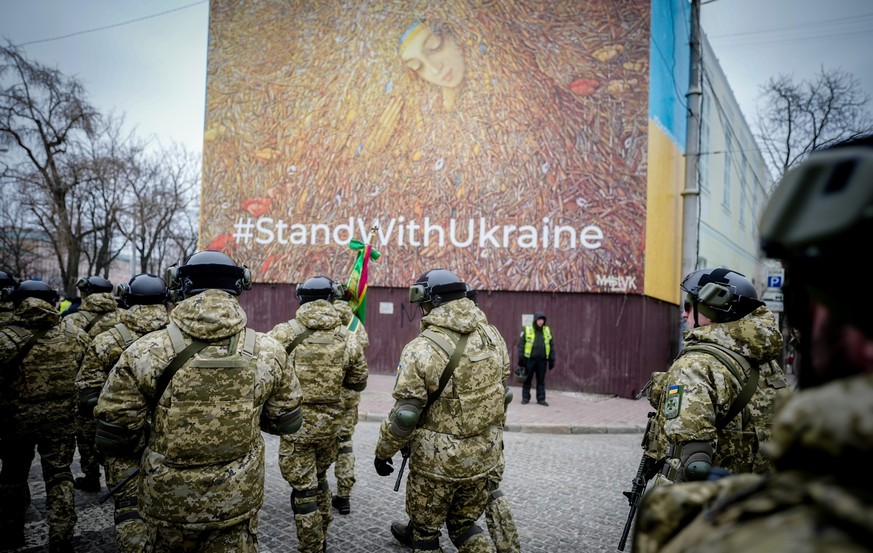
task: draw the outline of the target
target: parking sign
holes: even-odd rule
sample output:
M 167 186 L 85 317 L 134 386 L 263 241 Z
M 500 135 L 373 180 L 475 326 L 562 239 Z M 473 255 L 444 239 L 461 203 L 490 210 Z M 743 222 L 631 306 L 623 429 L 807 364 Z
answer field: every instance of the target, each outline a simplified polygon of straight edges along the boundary
M 782 281 L 783 277 L 780 275 L 768 275 L 767 288 L 782 288 Z

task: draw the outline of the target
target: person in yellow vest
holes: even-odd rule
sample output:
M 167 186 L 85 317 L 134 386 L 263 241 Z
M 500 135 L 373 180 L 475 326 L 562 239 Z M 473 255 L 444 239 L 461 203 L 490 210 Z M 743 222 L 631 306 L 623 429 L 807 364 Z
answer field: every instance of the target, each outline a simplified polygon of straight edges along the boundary
M 545 379 L 546 371 L 555 368 L 555 351 L 551 329 L 546 324 L 546 315 L 542 312 L 536 312 L 534 316 L 534 324 L 525 326 L 520 336 L 518 354 L 518 365 L 527 375 L 522 388 L 522 404 L 529 404 L 531 397 L 531 388 L 532 380 L 536 375 L 536 397 L 538 405 L 547 406 L 545 388 Z

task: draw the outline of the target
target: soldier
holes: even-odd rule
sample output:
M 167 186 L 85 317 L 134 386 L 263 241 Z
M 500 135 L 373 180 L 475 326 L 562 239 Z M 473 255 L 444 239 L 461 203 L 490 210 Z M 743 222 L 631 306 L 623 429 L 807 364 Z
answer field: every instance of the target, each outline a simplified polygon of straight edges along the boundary
M 296 435 L 282 437 L 279 450 L 279 464 L 282 475 L 292 488 L 291 501 L 298 541 L 298 550 L 304 552 L 322 552 L 326 550 L 327 530 L 332 519 L 330 490 L 326 475 L 329 467 L 337 458 L 338 436 L 345 407 L 343 388 L 360 392 L 367 386 L 368 370 L 360 341 L 347 330 L 333 304 L 335 299 L 342 296 L 342 289 L 326 276 L 314 276 L 297 286 L 296 295 L 299 305 L 295 318 L 275 326 L 268 334 L 283 345 L 288 355 L 288 364 L 296 373 L 303 390 L 303 427 Z
M 301 424 L 299 382 L 288 364 L 284 349 L 272 339 L 245 327 L 247 318 L 236 297 L 252 286 L 250 272 L 219 251 L 201 251 L 190 256 L 183 265 L 168 269 L 168 286 L 183 298 L 171 313 L 168 327 L 142 336 L 123 352 L 104 385 L 95 410 L 98 446 L 107 457 L 138 457 L 141 471 L 139 486 L 140 512 L 149 526 L 149 550 L 157 552 L 186 551 L 234 552 L 257 552 L 257 516 L 264 499 L 264 440 L 259 428 L 278 435 L 296 432 Z
M 119 322 L 112 328 L 96 336 L 90 344 L 76 379 L 76 384 L 79 391 L 80 412 L 92 417 L 101 391 L 110 371 L 126 348 L 143 335 L 166 327 L 169 322 L 166 305 L 169 299 L 167 287 L 162 279 L 152 274 L 142 273 L 130 279 L 129 283 L 118 285 L 119 298 L 130 308 L 119 311 Z M 113 494 L 115 507 L 114 519 L 116 532 L 115 537 L 118 550 L 126 552 L 143 551 L 148 541 L 148 530 L 138 510 L 137 491 L 137 479 L 131 479 Z M 139 466 L 138 460 L 129 457 L 105 458 L 105 468 L 108 486 L 115 486 Z
M 113 295 L 113 284 L 104 278 L 97 276 L 89 276 L 78 281 L 76 285 L 83 299 L 78 310 L 65 316 L 76 326 L 88 333 L 91 339 L 111 328 L 119 321 L 116 301 Z M 80 464 L 84 476 L 75 478 L 74 487 L 86 492 L 96 493 L 101 490 L 100 477 L 100 465 L 103 460 L 98 457 L 93 440 L 96 428 L 93 417 L 80 411 L 77 415 L 77 448 L 79 452 Z
M 18 280 L 9 273 L 0 270 L 0 325 L 4 325 L 12 319 L 14 308 L 13 302 L 11 300 L 11 294 L 18 284 Z
M 439 551 L 440 529 L 445 523 L 451 540 L 461 553 L 476 551 L 493 551 L 493 546 L 476 522 L 483 513 L 489 498 L 488 488 L 489 476 L 498 471 L 502 455 L 501 445 L 509 364 L 505 343 L 493 326 L 484 323 L 484 315 L 467 296 L 467 286 L 454 272 L 444 269 L 433 269 L 420 276 L 409 292 L 410 302 L 419 305 L 423 314 L 420 335 L 405 346 L 401 354 L 393 396 L 396 402 L 389 415 L 381 424 L 374 462 L 377 473 L 385 477 L 393 472 L 393 455 L 408 443 L 411 450 L 406 502 L 410 524 L 393 523 L 391 531 L 403 543 L 410 540 L 415 551 Z
M 344 388 L 340 391 L 345 405 L 338 437 L 338 453 L 334 468 L 334 472 L 337 484 L 337 494 L 332 497 L 332 505 L 341 514 L 345 515 L 350 513 L 350 495 L 356 480 L 354 473 L 355 463 L 355 458 L 353 450 L 353 434 L 358 421 L 358 407 L 360 402 L 361 392 Z M 346 299 L 339 299 L 334 302 L 334 306 L 340 315 L 341 321 L 360 342 L 364 351 L 369 345 L 369 339 L 364 325 L 353 312 Z
M 24 545 L 25 512 L 30 502 L 28 479 L 31 463 L 38 448 L 46 490 L 46 514 L 49 530 L 49 552 L 73 552 L 72 538 L 77 517 L 74 508 L 73 479 L 71 469 L 75 448 L 75 368 L 80 363 L 88 343 L 88 334 L 66 321 L 62 322 L 56 307 L 59 295 L 43 282 L 28 280 L 21 283 L 11 296 L 15 309 L 12 321 L 0 329 L 0 438 L 3 446 L 0 450 L 0 549 L 13 549 Z
M 691 329 L 685 333 L 685 348 L 666 373 L 653 378 L 659 389 L 658 438 L 664 442 L 650 445 L 666 457 L 658 483 L 706 479 L 714 466 L 726 471 L 766 473 L 772 468 L 760 452 L 760 446 L 768 438 L 771 418 L 775 407 L 788 393 L 787 383 L 777 361 L 782 352 L 782 336 L 773 314 L 758 300 L 753 284 L 744 276 L 727 268 L 697 270 L 685 278 L 681 286 L 689 306 Z
M 496 467 L 489 473 L 487 486 L 489 497 L 484 513 L 489 532 L 497 553 L 517 553 L 521 551 L 519 538 L 512 511 L 508 501 L 499 487 L 505 467 L 505 461 L 503 453 L 504 447 L 502 436 L 502 431 L 505 425 L 505 412 L 504 417 L 500 424 L 501 434 L 500 448 L 501 452 L 500 461 Z M 392 534 L 403 545 L 412 549 L 413 543 L 409 524 L 403 525 L 394 523 L 392 527 Z M 506 365 L 509 366 L 508 351 L 502 337 L 497 329 L 488 323 L 483 312 L 479 323 L 492 326 L 496 338 L 503 343 L 497 346 L 498 351 L 507 351 Z M 478 292 L 467 283 L 466 297 L 478 305 Z M 506 406 L 512 401 L 512 391 L 507 388 Z
M 776 469 L 767 479 L 746 475 L 654 489 L 642 501 L 633 553 L 661 551 L 751 552 L 782 553 L 801 551 L 869 551 L 873 532 L 873 481 L 868 470 L 873 447 L 871 406 L 873 402 L 873 296 L 846 288 L 845 275 L 857 273 L 859 253 L 873 236 L 873 134 L 828 149 L 817 151 L 785 174 L 766 207 L 758 227 L 763 251 L 768 258 L 781 259 L 785 269 L 785 316 L 790 325 L 799 330 L 800 347 L 798 379 L 799 391 L 781 408 L 774 421 L 772 437 L 765 450 Z

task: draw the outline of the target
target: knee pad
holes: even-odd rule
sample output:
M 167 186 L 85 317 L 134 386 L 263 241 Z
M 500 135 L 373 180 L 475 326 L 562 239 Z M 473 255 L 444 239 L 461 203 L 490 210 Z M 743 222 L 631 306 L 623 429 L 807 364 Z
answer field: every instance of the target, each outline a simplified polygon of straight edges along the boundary
M 305 515 L 316 511 L 318 508 L 317 498 L 320 492 L 320 488 L 309 488 L 311 489 L 299 490 L 292 490 L 291 497 L 291 502 L 292 510 L 295 515 Z
M 479 534 L 480 534 L 484 531 L 477 525 L 473 524 L 463 532 L 455 538 L 452 539 L 453 544 L 460 549 L 462 545 Z

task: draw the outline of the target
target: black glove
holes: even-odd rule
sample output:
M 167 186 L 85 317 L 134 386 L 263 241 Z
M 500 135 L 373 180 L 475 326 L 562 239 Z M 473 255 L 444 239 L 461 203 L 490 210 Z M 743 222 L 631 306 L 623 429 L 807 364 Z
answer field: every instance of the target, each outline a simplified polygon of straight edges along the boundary
M 393 465 L 393 461 L 391 458 L 387 459 L 382 459 L 375 457 L 374 463 L 377 474 L 381 476 L 389 476 L 394 470 Z
M 548 368 L 550 370 L 554 369 L 555 364 L 551 362 L 550 361 Z

